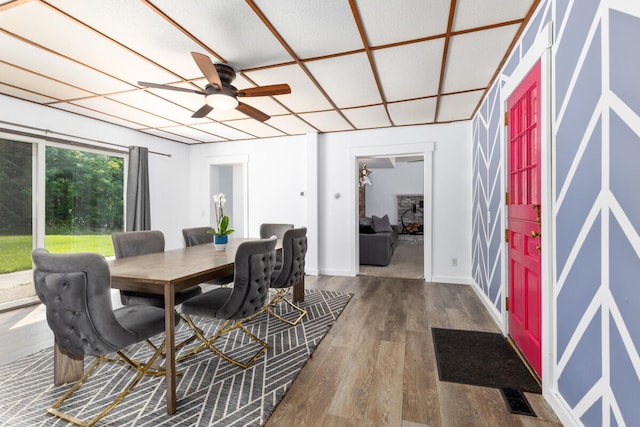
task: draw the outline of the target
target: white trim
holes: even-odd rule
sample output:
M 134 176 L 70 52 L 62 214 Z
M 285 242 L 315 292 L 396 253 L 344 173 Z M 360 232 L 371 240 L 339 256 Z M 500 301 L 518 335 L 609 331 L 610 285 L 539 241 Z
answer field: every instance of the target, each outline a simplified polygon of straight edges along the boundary
M 552 162 L 551 149 L 553 141 L 552 120 L 552 62 L 551 47 L 553 43 L 553 23 L 549 22 L 538 36 L 511 76 L 506 79 L 500 95 L 502 111 L 507 111 L 507 101 L 512 94 L 536 63 L 540 60 L 541 74 L 541 120 L 540 124 L 541 134 L 541 200 L 542 208 L 541 217 L 542 223 L 541 288 L 541 331 L 542 335 L 541 352 L 541 363 L 543 392 L 555 389 L 557 380 L 554 373 L 555 336 L 554 327 L 555 321 L 554 316 L 555 301 L 553 297 L 553 249 L 555 245 L 552 223 L 553 203 L 552 190 Z M 508 178 L 507 137 L 504 126 L 501 126 L 501 155 L 503 159 L 503 187 L 506 191 Z M 508 297 L 508 247 L 506 243 L 502 252 L 502 294 Z M 503 333 L 508 336 L 509 314 L 503 304 L 502 313 Z M 502 227 L 507 228 L 507 206 L 503 203 Z
M 471 285 L 476 284 L 472 277 L 455 276 L 451 276 L 433 275 L 430 282 L 439 283 L 453 284 L 466 285 Z
M 349 155 L 350 159 L 348 176 L 353 177 L 353 185 L 348 185 L 348 210 L 351 214 L 352 221 L 347 221 L 348 233 L 352 237 L 349 241 L 349 252 L 352 256 L 349 276 L 356 276 L 359 271 L 359 247 L 358 200 L 359 194 L 356 184 L 359 172 L 358 157 L 387 157 L 407 155 L 422 155 L 424 159 L 424 169 L 423 173 L 424 181 L 423 188 L 425 204 L 424 212 L 424 236 L 432 236 L 433 208 L 433 152 L 435 148 L 435 142 L 424 142 L 416 143 L 392 145 L 383 145 L 356 147 L 350 149 Z M 432 281 L 432 239 L 424 239 L 424 279 L 428 282 Z
M 305 260 L 305 273 L 312 275 L 319 275 L 319 245 L 318 190 L 318 133 L 308 133 L 305 138 L 306 144 L 306 189 L 303 196 L 306 198 L 306 220 L 308 248 Z

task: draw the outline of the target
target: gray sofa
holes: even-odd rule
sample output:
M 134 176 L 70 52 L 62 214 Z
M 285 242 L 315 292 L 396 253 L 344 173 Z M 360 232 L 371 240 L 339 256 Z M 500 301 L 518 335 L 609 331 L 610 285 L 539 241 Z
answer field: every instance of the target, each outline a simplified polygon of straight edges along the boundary
M 372 218 L 364 217 L 360 219 L 359 245 L 360 259 L 360 265 L 368 265 L 385 266 L 389 264 L 397 246 L 399 228 L 395 225 L 388 225 L 388 227 L 374 227 L 372 223 Z

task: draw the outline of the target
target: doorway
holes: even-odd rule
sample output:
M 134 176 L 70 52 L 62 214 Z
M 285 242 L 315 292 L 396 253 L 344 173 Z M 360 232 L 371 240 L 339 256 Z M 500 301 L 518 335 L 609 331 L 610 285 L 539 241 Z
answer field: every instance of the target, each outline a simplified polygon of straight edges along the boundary
M 429 283 L 432 279 L 432 247 L 431 243 L 432 229 L 432 208 L 430 203 L 433 192 L 433 182 L 432 178 L 433 168 L 433 152 L 435 148 L 435 142 L 415 143 L 358 147 L 350 149 L 350 168 L 349 175 L 353 177 L 353 184 L 348 186 L 349 190 L 349 208 L 352 220 L 349 224 L 351 237 L 350 242 L 353 246 L 350 254 L 353 254 L 351 271 L 353 276 L 359 275 L 360 269 L 359 208 L 359 159 L 368 157 L 375 158 L 416 156 L 422 158 L 422 169 L 423 197 L 425 202 L 423 212 L 423 233 L 424 233 L 422 258 L 423 262 L 423 279 Z
M 360 264 L 359 275 L 413 279 L 424 279 L 424 156 L 396 156 L 373 158 L 369 157 L 359 158 L 360 181 L 359 180 Z M 364 225 L 374 216 L 382 219 L 386 214 L 393 229 L 391 233 L 382 233 L 382 236 L 370 235 L 370 229 Z M 392 254 L 387 265 L 377 265 L 381 258 L 372 252 L 388 249 L 380 247 L 379 243 L 386 242 L 389 235 L 394 242 Z M 364 175 L 367 179 L 363 180 Z
M 222 162 L 210 164 L 209 203 L 209 224 L 215 224 L 215 215 L 213 201 L 213 195 L 220 193 L 224 193 L 226 201 L 224 208 L 225 215 L 229 216 L 230 220 L 230 228 L 234 228 L 234 237 L 247 237 L 247 232 L 248 228 L 247 223 L 248 213 L 246 181 L 246 163 L 226 163 Z

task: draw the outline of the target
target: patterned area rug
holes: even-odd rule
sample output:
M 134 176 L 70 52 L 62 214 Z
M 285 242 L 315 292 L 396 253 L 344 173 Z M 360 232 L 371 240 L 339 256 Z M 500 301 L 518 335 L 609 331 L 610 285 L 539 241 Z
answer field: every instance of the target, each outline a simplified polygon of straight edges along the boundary
M 177 391 L 177 412 L 170 417 L 166 413 L 164 378 L 146 376 L 112 412 L 100 421 L 97 425 L 129 426 L 259 426 L 264 424 L 318 345 L 350 300 L 351 294 L 336 292 L 305 290 L 305 303 L 299 304 L 308 312 L 303 321 L 294 328 L 266 314 L 259 316 L 247 325 L 251 332 L 269 342 L 268 353 L 246 370 L 232 366 L 207 350 L 199 353 L 176 365 L 179 372 Z M 46 413 L 46 408 L 58 399 L 71 385 L 53 386 L 53 348 L 48 348 L 23 359 L 0 367 L 0 426 L 65 426 L 66 422 Z M 86 420 L 97 414 L 133 377 L 133 371 L 124 364 L 102 363 L 89 379 L 64 405 L 62 410 Z M 255 350 L 254 343 L 234 332 L 216 341 L 216 345 L 239 357 Z M 145 361 L 150 352 L 147 345 L 139 344 L 128 349 L 126 354 Z M 216 329 L 220 322 L 195 318 L 208 336 Z M 181 323 L 177 329 L 176 343 L 192 335 L 186 324 Z M 283 316 L 287 317 L 286 305 L 282 302 Z M 86 357 L 85 368 L 94 358 Z

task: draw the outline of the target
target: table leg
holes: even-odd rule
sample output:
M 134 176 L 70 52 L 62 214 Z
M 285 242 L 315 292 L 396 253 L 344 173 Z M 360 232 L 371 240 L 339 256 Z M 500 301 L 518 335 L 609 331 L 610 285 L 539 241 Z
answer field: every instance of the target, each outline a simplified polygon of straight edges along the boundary
M 302 278 L 298 284 L 294 285 L 293 290 L 293 298 L 294 302 L 304 302 L 304 276 L 303 274 Z
M 65 352 L 60 347 L 58 343 L 54 339 L 54 384 L 58 385 L 77 381 L 82 377 L 84 365 L 84 357 L 70 354 Z
M 176 382 L 175 353 L 175 319 L 174 315 L 175 305 L 174 285 L 165 285 L 164 290 L 165 316 L 165 333 L 166 341 L 165 346 L 166 394 L 167 415 L 173 415 L 176 411 Z

